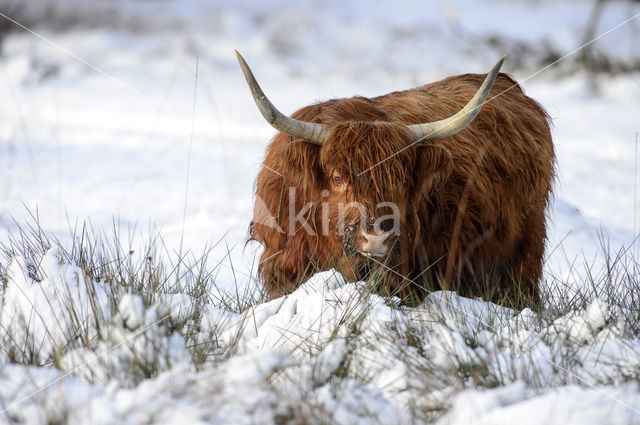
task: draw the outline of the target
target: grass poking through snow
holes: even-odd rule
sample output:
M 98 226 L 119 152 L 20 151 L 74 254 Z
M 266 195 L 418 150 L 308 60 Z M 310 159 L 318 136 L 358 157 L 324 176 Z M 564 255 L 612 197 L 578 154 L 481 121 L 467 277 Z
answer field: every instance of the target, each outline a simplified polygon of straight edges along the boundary
M 99 388 L 113 381 L 118 388 L 142 391 L 152 387 L 170 407 L 194 402 L 204 418 L 216 418 L 215 410 L 233 406 L 251 417 L 256 413 L 232 397 L 240 390 L 239 401 L 255 391 L 260 395 L 248 405 L 261 407 L 275 423 L 343 423 L 363 417 L 373 423 L 413 423 L 453 421 L 467 408 L 463 398 L 513 389 L 512 403 L 528 400 L 571 385 L 591 391 L 640 381 L 639 263 L 628 248 L 614 252 L 603 242 L 604 263 L 569 272 L 573 282 L 550 274 L 545 284 L 544 309 L 518 311 L 443 291 L 431 293 L 418 308 L 401 306 L 398 299 L 381 297 L 372 291 L 375 282 L 347 283 L 337 271 L 319 272 L 290 296 L 267 302 L 263 291 L 236 282 L 234 293 L 222 292 L 216 284 L 216 271 L 223 263 L 210 261 L 211 246 L 200 255 L 172 256 L 159 235 L 153 234 L 145 245 L 125 239 L 115 224 L 112 236 L 96 235 L 86 225 L 76 231 L 68 248 L 43 232 L 35 218 L 33 226 L 21 227 L 0 250 L 0 275 L 2 303 L 0 314 L 0 364 L 36 366 L 68 375 Z M 67 404 L 64 418 L 72 418 L 75 407 Z M 3 405 L 11 405 L 11 398 L 0 390 Z M 0 383 L 14 382 L 0 371 Z

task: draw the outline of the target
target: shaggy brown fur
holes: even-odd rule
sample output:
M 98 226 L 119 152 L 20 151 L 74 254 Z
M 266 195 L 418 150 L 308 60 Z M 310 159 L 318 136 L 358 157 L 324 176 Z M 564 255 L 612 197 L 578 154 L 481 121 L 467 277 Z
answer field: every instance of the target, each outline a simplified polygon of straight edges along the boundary
M 536 304 L 546 238 L 545 215 L 554 174 L 554 153 L 549 126 L 549 117 L 537 102 L 526 96 L 514 80 L 504 73 L 499 75 L 481 112 L 469 126 L 452 136 L 414 145 L 405 125 L 440 120 L 456 113 L 471 99 L 486 75 L 464 74 L 416 88 L 373 98 L 357 97 L 331 100 L 302 108 L 291 116 L 299 120 L 327 125 L 332 128 L 322 147 L 279 133 L 271 140 L 256 185 L 256 206 L 251 237 L 265 245 L 259 270 L 272 298 L 291 292 L 315 271 L 338 267 L 348 279 L 360 279 L 377 264 L 346 251 L 334 219 L 329 232 L 322 232 L 322 214 L 334 218 L 337 199 L 329 180 L 335 171 L 348 182 L 346 199 L 364 202 L 375 216 L 373 205 L 383 201 L 395 202 L 401 209 L 401 233 L 397 242 L 397 259 L 378 269 L 391 271 L 382 280 L 381 293 L 398 295 L 411 304 L 422 300 L 427 291 L 440 288 L 457 290 L 461 295 L 476 296 L 519 307 L 517 300 L 526 299 L 525 305 Z M 295 190 L 295 210 L 304 220 L 294 220 L 295 228 L 290 230 L 290 190 Z

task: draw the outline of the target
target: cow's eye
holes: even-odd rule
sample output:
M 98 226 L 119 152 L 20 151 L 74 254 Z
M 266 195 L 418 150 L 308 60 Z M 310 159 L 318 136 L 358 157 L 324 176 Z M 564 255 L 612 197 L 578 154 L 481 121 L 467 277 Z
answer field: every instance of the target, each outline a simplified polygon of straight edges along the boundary
M 334 185 L 339 186 L 340 186 L 344 183 L 343 182 L 342 178 L 338 176 L 335 176 L 334 175 L 333 180 Z

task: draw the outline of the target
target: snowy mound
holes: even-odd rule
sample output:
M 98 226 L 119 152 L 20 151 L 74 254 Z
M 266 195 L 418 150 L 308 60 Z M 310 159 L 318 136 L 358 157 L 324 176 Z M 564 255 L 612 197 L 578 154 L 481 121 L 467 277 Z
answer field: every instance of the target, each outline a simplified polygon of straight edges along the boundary
M 347 283 L 337 271 L 318 273 L 290 296 L 259 304 L 238 313 L 198 301 L 188 294 L 155 294 L 151 299 L 112 284 L 88 280 L 82 268 L 59 261 L 59 255 L 50 250 L 38 263 L 16 256 L 9 265 L 0 321 L 0 340 L 3 344 L 0 373 L 1 418 L 20 423 L 151 423 L 288 423 L 391 424 L 436 421 L 443 423 L 541 423 L 634 423 L 640 420 L 640 392 L 636 382 L 640 368 L 640 345 L 628 312 L 597 298 L 584 308 L 547 318 L 528 310 L 518 312 L 486 302 L 462 298 L 451 292 L 434 292 L 417 308 L 398 307 L 396 301 L 369 293 L 366 283 Z M 23 362 L 41 366 L 9 365 L 23 355 Z

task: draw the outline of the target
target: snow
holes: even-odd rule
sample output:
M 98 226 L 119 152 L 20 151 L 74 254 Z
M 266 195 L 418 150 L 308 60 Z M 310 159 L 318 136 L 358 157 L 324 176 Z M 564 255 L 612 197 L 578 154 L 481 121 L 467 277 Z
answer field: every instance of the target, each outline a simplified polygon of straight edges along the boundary
M 640 73 L 592 76 L 575 65 L 575 54 L 540 74 L 539 52 L 521 46 L 546 46 L 563 55 L 579 47 L 593 3 L 585 1 L 516 1 L 388 2 L 320 0 L 295 3 L 284 1 L 97 1 L 89 9 L 83 1 L 37 0 L 25 7 L 20 17 L 45 39 L 21 30 L 1 38 L 0 101 L 0 243 L 35 222 L 67 247 L 85 228 L 109 241 L 115 237 L 132 257 L 146 257 L 145 243 L 154 239 L 168 257 L 198 258 L 206 251 L 217 294 L 259 299 L 255 272 L 261 248 L 253 242 L 245 245 L 253 201 L 253 185 L 272 130 L 257 112 L 233 55 L 234 47 L 243 53 L 271 100 L 285 113 L 320 99 L 358 94 L 374 96 L 463 72 L 484 72 L 504 53 L 509 54 L 505 67 L 551 113 L 558 163 L 543 287 L 566 286 L 546 299 L 548 306 L 592 291 L 584 282 L 610 268 L 605 253 L 638 258 L 637 152 Z M 5 350 L 0 358 L 0 423 L 297 423 L 513 423 L 640 423 L 640 343 L 630 310 L 611 301 L 629 297 L 624 286 L 586 298 L 584 308 L 544 318 L 529 310 L 519 312 L 447 292 L 434 292 L 417 308 L 398 307 L 397 302 L 368 293 L 364 283 L 349 283 L 336 271 L 319 272 L 287 298 L 230 307 L 211 302 L 200 305 L 184 285 L 153 294 L 92 279 L 54 247 L 40 255 L 17 253 L 0 267 L 9 277 L 1 292 L 0 343 L 22 348 L 12 356 L 31 359 L 16 365 Z M 603 36 L 593 46 L 619 60 L 640 57 L 640 17 Z M 608 1 L 596 32 L 602 34 L 640 13 L 640 5 Z M 201 345 L 204 361 L 194 358 Z M 630 270 L 637 286 L 638 270 Z
M 130 329 L 135 329 L 143 324 L 144 314 L 144 307 L 142 297 L 135 295 L 127 294 L 122 297 L 118 306 L 118 310 L 123 320 L 126 327 Z
M 533 398 L 521 384 L 516 383 L 511 385 L 492 390 L 469 390 L 457 397 L 451 412 L 440 420 L 440 424 L 500 424 L 517 422 L 523 424 L 616 424 L 636 423 L 638 419 L 637 412 L 640 403 L 635 386 L 631 385 L 621 388 L 601 388 L 595 389 L 573 386 L 567 386 L 540 396 Z
M 4 292 L 3 306 L 0 316 L 0 328 L 8 330 L 5 337 L 15 341 L 21 341 L 25 348 L 34 346 L 39 361 L 46 359 L 56 349 L 65 345 L 68 340 L 74 337 L 76 329 L 82 328 L 86 338 L 93 338 L 97 330 L 92 324 L 103 319 L 103 312 L 110 310 L 105 289 L 85 281 L 83 272 L 76 266 L 59 264 L 56 254 L 50 251 L 38 266 L 38 274 L 34 265 L 28 264 L 22 259 L 18 259 L 7 268 L 11 282 Z
M 254 306 L 239 315 L 218 316 L 217 342 L 223 355 L 213 360 L 212 366 L 199 370 L 185 351 L 186 339 L 163 324 L 182 303 L 161 301 L 142 309 L 142 300 L 128 294 L 122 295 L 114 317 L 102 323 L 107 328 L 95 349 L 78 347 L 62 355 L 58 370 L 5 364 L 0 370 L 0 390 L 6 414 L 20 422 L 37 422 L 62 415 L 71 423 L 153 422 L 174 423 L 187 419 L 202 423 L 278 423 L 278 418 L 312 418 L 331 423 L 411 423 L 428 419 L 429 409 L 447 407 L 447 412 L 437 420 L 442 423 L 467 423 L 471 419 L 493 424 L 521 416 L 523 421 L 558 423 L 600 423 L 607 418 L 624 424 L 640 421 L 640 388 L 624 379 L 640 367 L 640 342 L 630 333 L 619 312 L 611 311 L 602 300 L 596 299 L 585 310 L 570 312 L 554 321 L 536 321 L 530 309 L 518 312 L 489 303 L 463 298 L 451 292 L 431 293 L 420 307 L 402 308 L 343 279 L 337 272 L 327 271 L 316 275 L 290 296 Z M 159 374 L 134 382 L 135 366 L 154 354 Z M 59 266 L 57 276 L 42 280 L 39 284 L 49 288 L 66 272 Z M 474 386 L 472 382 L 496 379 L 503 385 Z M 22 314 L 35 311 L 25 303 L 15 306 Z M 20 323 L 4 323 L 3 329 L 20 329 Z M 564 362 L 569 351 L 574 352 L 573 362 Z M 56 323 L 47 323 L 50 332 L 58 328 Z M 83 394 L 82 403 L 77 402 L 76 393 Z

